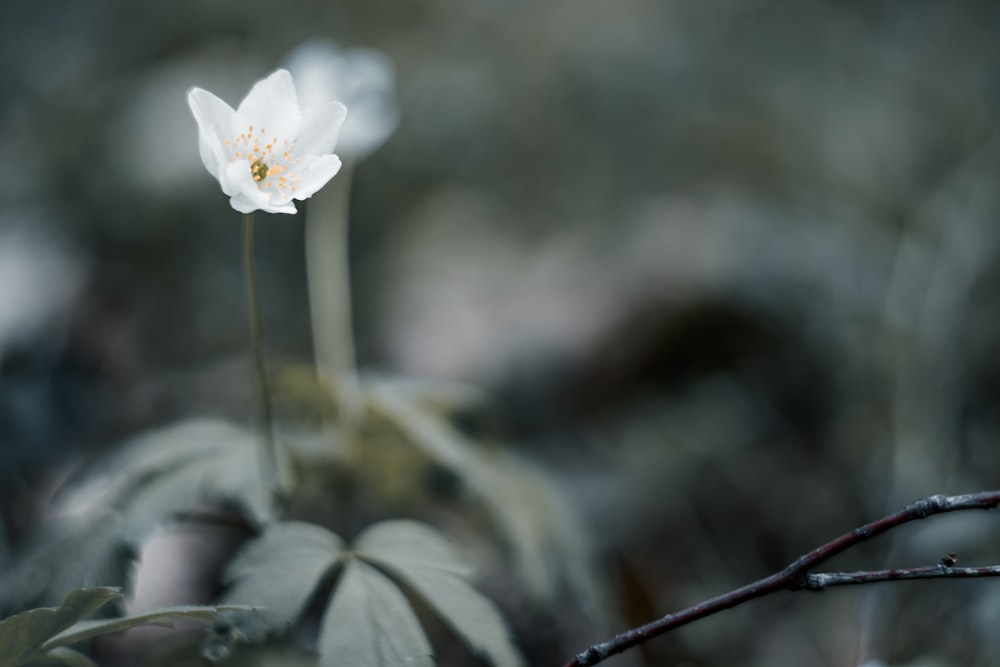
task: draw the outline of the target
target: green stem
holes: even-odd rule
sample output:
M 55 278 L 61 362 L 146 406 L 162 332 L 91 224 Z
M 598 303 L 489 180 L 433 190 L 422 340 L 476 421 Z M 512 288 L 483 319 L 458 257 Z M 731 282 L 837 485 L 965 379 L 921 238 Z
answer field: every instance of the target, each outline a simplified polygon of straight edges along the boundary
M 332 183 L 314 196 L 310 201 L 305 226 L 307 273 L 317 373 L 322 382 L 336 394 L 345 421 L 350 421 L 358 391 L 352 315 L 348 238 L 348 208 L 351 180 L 351 165 L 346 162 Z
M 260 313 L 260 301 L 255 267 L 253 231 L 253 212 L 243 216 L 243 233 L 244 269 L 246 278 L 251 352 L 257 380 L 258 412 L 260 435 L 259 465 L 262 484 L 266 491 L 277 496 L 277 456 L 273 433 L 273 419 L 267 370 L 265 360 Z

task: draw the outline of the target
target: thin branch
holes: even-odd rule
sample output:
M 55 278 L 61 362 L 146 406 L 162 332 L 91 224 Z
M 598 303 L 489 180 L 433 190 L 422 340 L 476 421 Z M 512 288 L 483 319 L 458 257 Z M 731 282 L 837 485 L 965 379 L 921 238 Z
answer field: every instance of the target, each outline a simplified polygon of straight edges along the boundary
M 922 579 L 1000 577 L 1000 566 L 994 566 L 959 568 L 939 564 L 934 566 L 870 571 L 817 573 L 806 575 L 799 585 L 790 588 L 790 590 L 809 590 L 818 591 L 835 586 L 856 585 L 883 582 Z
M 894 513 L 859 527 L 832 540 L 800 557 L 779 572 L 618 635 L 610 640 L 590 646 L 567 663 L 563 667 L 588 667 L 599 663 L 612 656 L 684 625 L 780 590 L 820 590 L 828 586 L 928 578 L 962 578 L 978 576 L 1000 576 L 1000 568 L 954 568 L 954 556 L 949 554 L 939 565 L 932 567 L 852 573 L 809 574 L 809 570 L 850 548 L 905 523 L 948 512 L 979 509 L 990 510 L 1000 506 L 1000 490 L 952 496 L 935 495 L 913 503 Z

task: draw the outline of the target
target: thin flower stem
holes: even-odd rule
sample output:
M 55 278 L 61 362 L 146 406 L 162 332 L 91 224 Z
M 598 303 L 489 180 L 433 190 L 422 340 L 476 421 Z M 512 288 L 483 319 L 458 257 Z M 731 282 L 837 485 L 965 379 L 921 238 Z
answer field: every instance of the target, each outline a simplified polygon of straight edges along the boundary
M 620 634 L 610 640 L 590 646 L 567 663 L 563 667 L 588 667 L 667 632 L 700 619 L 781 590 L 820 590 L 830 586 L 928 578 L 964 578 L 990 576 L 1000 576 L 1000 567 L 974 568 L 954 568 L 955 555 L 949 553 L 937 566 L 904 570 L 885 570 L 866 572 L 809 574 L 809 570 L 852 547 L 900 525 L 937 514 L 966 510 L 989 510 L 1000 506 L 1000 489 L 956 496 L 935 495 L 913 503 L 894 513 L 859 527 L 832 540 L 802 556 L 779 572 Z
M 260 303 L 255 264 L 253 220 L 253 212 L 243 216 L 243 234 L 244 268 L 247 288 L 248 318 L 252 359 L 256 374 L 258 399 L 258 413 L 260 436 L 259 467 L 262 484 L 265 490 L 277 497 L 278 492 L 277 485 L 277 455 L 273 432 L 273 419 L 268 378 L 264 352 L 260 312 Z
M 315 195 L 309 203 L 305 223 L 306 261 L 314 344 L 318 377 L 335 394 L 343 416 L 349 418 L 354 407 L 357 391 L 357 377 L 353 328 L 348 236 L 349 232 L 349 199 L 352 171 L 351 166 L 346 160 L 339 173 L 330 185 Z

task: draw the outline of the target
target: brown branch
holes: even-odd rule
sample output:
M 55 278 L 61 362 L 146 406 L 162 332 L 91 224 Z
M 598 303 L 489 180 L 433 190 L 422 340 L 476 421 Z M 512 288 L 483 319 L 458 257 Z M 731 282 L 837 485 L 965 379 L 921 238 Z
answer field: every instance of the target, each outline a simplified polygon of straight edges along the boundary
M 588 667 L 599 663 L 612 656 L 684 625 L 780 590 L 821 590 L 829 586 L 929 578 L 961 578 L 987 576 L 1000 576 L 1000 567 L 980 568 L 955 568 L 955 555 L 949 554 L 935 567 L 843 573 L 809 574 L 810 570 L 847 549 L 905 523 L 948 512 L 978 509 L 987 510 L 1000 506 L 1000 490 L 953 496 L 935 495 L 913 503 L 894 513 L 859 527 L 828 542 L 797 559 L 781 571 L 641 626 L 624 632 L 607 641 L 590 646 L 567 663 L 563 667 Z
M 807 574 L 799 584 L 789 590 L 809 590 L 818 591 L 835 586 L 856 585 L 883 582 L 922 579 L 963 578 L 996 577 L 1000 576 L 1000 566 L 958 568 L 939 564 L 934 566 L 868 571 Z

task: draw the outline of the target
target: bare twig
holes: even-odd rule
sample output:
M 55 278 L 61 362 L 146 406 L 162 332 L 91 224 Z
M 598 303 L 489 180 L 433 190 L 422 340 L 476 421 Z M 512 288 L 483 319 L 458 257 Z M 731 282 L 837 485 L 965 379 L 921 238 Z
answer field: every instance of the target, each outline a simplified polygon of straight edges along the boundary
M 854 585 L 893 581 L 940 578 L 971 578 L 1000 576 L 1000 566 L 972 567 L 955 568 L 939 564 L 934 566 L 870 571 L 818 573 L 806 575 L 798 586 L 791 587 L 791 590 L 811 590 L 818 591 L 834 586 Z
M 948 512 L 977 509 L 988 510 L 1000 506 L 1000 490 L 953 496 L 935 495 L 912 503 L 899 511 L 859 527 L 832 540 L 802 556 L 779 572 L 618 635 L 610 640 L 593 645 L 570 660 L 564 667 L 586 667 L 597 664 L 612 656 L 686 624 L 780 590 L 821 590 L 830 586 L 930 578 L 959 578 L 1000 576 L 1000 566 L 979 568 L 954 568 L 955 556 L 951 553 L 935 566 L 917 568 L 843 573 L 808 574 L 810 570 L 847 549 L 905 523 Z

